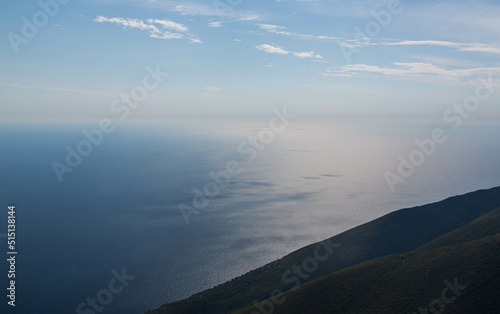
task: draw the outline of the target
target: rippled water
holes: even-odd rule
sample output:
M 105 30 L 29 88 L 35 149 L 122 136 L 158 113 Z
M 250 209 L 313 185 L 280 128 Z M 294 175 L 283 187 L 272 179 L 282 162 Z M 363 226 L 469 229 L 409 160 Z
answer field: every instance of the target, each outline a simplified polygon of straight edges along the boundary
M 103 313 L 138 313 L 216 285 L 280 257 L 307 244 L 326 238 L 395 210 L 440 200 L 446 197 L 500 184 L 499 148 L 500 126 L 495 122 L 473 122 L 453 132 L 446 125 L 401 121 L 382 122 L 334 121 L 323 120 L 319 122 L 294 121 L 261 150 L 252 162 L 237 151 L 240 144 L 269 125 L 266 120 L 255 122 L 230 123 L 222 121 L 210 123 L 194 121 L 176 124 L 139 124 L 119 127 L 104 138 L 72 173 L 63 175 L 64 182 L 58 181 L 51 167 L 53 161 L 64 162 L 66 145 L 74 146 L 83 139 L 82 129 L 96 127 L 92 124 L 58 125 L 5 125 L 0 128 L 1 172 L 1 202 L 5 208 L 0 231 L 6 232 L 7 204 L 17 204 L 18 285 L 16 310 L 20 313 L 76 313 L 77 306 L 89 297 L 94 298 L 113 278 L 112 270 L 124 271 L 135 278 L 104 307 Z M 392 192 L 383 177 L 386 171 L 397 172 L 399 154 L 406 159 L 417 147 L 413 140 L 428 138 L 435 127 L 446 130 L 447 141 L 436 146 L 436 151 Z M 190 217 L 187 225 L 178 208 L 180 202 L 192 207 L 193 187 L 202 190 L 207 183 L 214 182 L 208 172 L 223 170 L 231 159 L 237 161 L 241 170 L 198 214 Z M 1 271 L 6 275 L 7 265 L 4 260 Z

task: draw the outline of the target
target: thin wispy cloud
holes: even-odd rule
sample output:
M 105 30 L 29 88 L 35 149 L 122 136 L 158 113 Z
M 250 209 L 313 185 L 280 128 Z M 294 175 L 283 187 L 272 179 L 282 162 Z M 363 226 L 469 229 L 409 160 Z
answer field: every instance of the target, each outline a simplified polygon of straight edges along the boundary
M 204 87 L 204 91 L 205 90 L 209 92 L 219 92 L 220 90 L 219 88 L 211 86 L 207 86 L 209 87 Z
M 256 49 L 272 54 L 277 54 L 286 55 L 290 54 L 302 59 L 306 58 L 310 58 L 323 59 L 322 55 L 317 54 L 313 51 L 305 52 L 294 52 L 288 51 L 277 45 L 262 44 L 255 47 L 258 48 Z
M 259 18 L 259 16 L 254 14 L 255 15 L 250 15 L 242 17 L 236 18 L 221 18 L 220 20 L 212 21 L 209 22 L 208 25 L 211 28 L 219 28 L 223 26 L 227 23 L 242 22 L 250 21 L 255 20 Z
M 366 75 L 370 74 L 409 80 L 426 80 L 433 79 L 428 82 L 446 84 L 453 83 L 466 83 L 475 78 L 492 74 L 496 76 L 500 73 L 500 67 L 487 67 L 460 69 L 449 69 L 445 67 L 436 65 L 429 63 L 422 63 L 416 62 L 412 63 L 396 62 L 392 62 L 393 67 L 383 67 L 374 65 L 360 64 L 352 64 L 336 67 L 330 67 L 322 74 L 326 76 L 343 77 L 349 77 Z
M 214 28 L 218 28 L 223 26 L 223 22 L 221 21 L 213 21 L 215 22 L 210 22 L 209 21 L 208 26 Z
M 240 10 L 236 10 L 234 5 L 222 4 L 217 5 L 217 2 L 211 3 L 210 1 L 210 5 L 185 1 L 170 1 L 165 5 L 172 11 L 174 11 L 182 15 L 197 16 L 217 16 L 220 18 L 225 18 L 240 21 L 249 21 L 253 20 L 258 19 L 258 15 L 251 12 Z M 154 6 L 156 4 L 150 4 Z
M 313 51 L 309 51 L 311 52 L 293 52 L 292 54 L 300 58 L 312 58 L 323 59 L 323 57 L 321 55 L 313 53 L 315 52 Z
M 500 46 L 495 46 L 486 44 L 476 43 L 458 43 L 447 41 L 435 41 L 429 40 L 417 41 L 413 41 L 405 40 L 407 41 L 396 42 L 392 43 L 388 42 L 381 43 L 384 45 L 393 46 L 407 46 L 414 45 L 437 46 L 454 48 L 459 51 L 478 52 L 483 52 L 487 53 L 500 54 Z
M 175 5 L 174 10 L 183 15 L 202 16 L 213 16 L 218 15 L 215 9 L 212 7 L 196 3 L 183 2 L 185 3 Z
M 239 19 L 244 20 L 253 20 L 258 18 L 254 11 L 244 10 L 240 4 L 244 2 L 232 1 L 224 1 L 182 0 L 170 0 L 166 1 L 152 0 L 93 0 L 97 2 L 100 2 L 104 5 L 109 4 L 126 6 L 150 10 L 157 12 L 165 12 L 176 13 L 183 16 L 202 17 L 216 17 L 235 20 Z
M 154 23 L 162 25 L 164 28 L 173 30 L 181 32 L 186 32 L 190 30 L 185 26 L 185 25 L 168 20 L 152 19 L 148 19 L 147 22 L 152 24 Z
M 262 44 L 257 46 L 256 47 L 256 48 L 265 52 L 273 54 L 282 54 L 286 55 L 290 53 L 290 52 L 285 50 L 280 47 L 274 45 Z
M 284 31 L 285 27 L 276 25 L 268 24 L 257 24 L 257 27 L 258 25 L 260 29 L 267 31 L 271 33 L 274 33 L 286 35 L 292 35 L 292 33 Z
M 118 17 L 108 18 L 103 16 L 99 16 L 94 19 L 94 22 L 102 23 L 106 22 L 121 25 L 126 28 L 133 28 L 141 30 L 148 31 L 152 33 L 160 33 L 160 31 L 156 26 L 149 24 L 144 23 L 142 20 L 125 18 Z
M 201 95 L 207 96 L 212 95 L 221 91 L 221 89 L 213 86 L 207 86 L 202 88 L 205 92 Z
M 246 16 L 236 19 L 238 20 L 236 21 L 249 21 L 256 20 L 260 17 L 258 15 L 254 14 Z
M 110 23 L 120 25 L 125 28 L 136 29 L 148 32 L 150 37 L 162 39 L 176 39 L 187 38 L 193 43 L 201 43 L 201 41 L 195 36 L 189 32 L 189 28 L 183 24 L 164 19 L 150 19 L 144 20 L 119 17 L 108 18 L 103 16 L 98 16 L 92 21 L 99 23 Z
M 307 39 L 312 40 L 310 39 L 331 40 L 338 40 L 342 38 L 338 37 L 334 37 L 321 35 L 314 35 L 302 34 L 286 31 L 286 27 L 278 25 L 268 24 L 256 24 L 260 29 L 269 32 L 267 33 L 272 33 L 281 35 L 298 37 L 303 39 Z

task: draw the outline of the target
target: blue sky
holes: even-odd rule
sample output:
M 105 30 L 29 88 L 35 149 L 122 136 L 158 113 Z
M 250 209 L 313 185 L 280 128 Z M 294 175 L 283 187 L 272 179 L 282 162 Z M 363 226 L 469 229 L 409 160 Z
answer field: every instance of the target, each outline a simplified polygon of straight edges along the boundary
M 500 73 L 500 3 L 493 1 L 399 1 L 271 0 L 191 0 L 181 1 L 99 0 L 69 1 L 43 0 L 53 12 L 50 17 L 35 1 L 7 1 L 1 11 L 2 35 L 0 55 L 0 120 L 93 120 L 112 115 L 109 105 L 122 94 L 127 94 L 142 81 L 147 72 L 145 68 L 158 66 L 170 75 L 132 112 L 131 119 L 177 119 L 185 117 L 244 117 L 269 115 L 272 108 L 287 105 L 302 116 L 333 117 L 394 117 L 438 119 L 447 108 L 473 94 L 480 77 L 492 77 L 492 85 L 500 90 L 497 77 Z M 498 92 L 481 103 L 481 108 L 473 114 L 478 117 L 500 117 Z M 27 39 L 23 32 L 24 22 L 39 18 L 36 34 Z

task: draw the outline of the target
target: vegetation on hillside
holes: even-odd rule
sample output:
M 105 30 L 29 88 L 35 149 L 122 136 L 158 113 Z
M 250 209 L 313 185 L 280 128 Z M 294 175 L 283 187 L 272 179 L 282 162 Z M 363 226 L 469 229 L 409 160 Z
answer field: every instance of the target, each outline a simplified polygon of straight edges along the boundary
M 317 263 L 317 267 L 300 280 L 300 285 L 342 270 L 353 271 L 349 267 L 384 256 L 393 255 L 388 257 L 387 265 L 396 266 L 394 261 L 415 257 L 418 262 L 426 252 L 402 254 L 419 248 L 424 251 L 427 242 L 430 249 L 437 247 L 431 241 L 470 223 L 500 206 L 500 187 L 488 189 L 449 198 L 443 201 L 427 205 L 396 211 L 328 239 L 326 243 L 341 244 L 332 250 L 327 259 Z M 228 313 L 251 306 L 255 301 L 268 299 L 273 291 L 287 291 L 296 286 L 283 279 L 284 274 L 314 255 L 320 243 L 315 243 L 298 250 L 284 257 L 213 288 L 203 291 L 183 300 L 165 305 L 147 314 L 174 313 Z M 383 271 L 383 268 L 375 267 L 375 271 Z M 438 240 L 445 244 L 447 239 Z M 359 279 L 353 279 L 354 286 Z M 351 281 L 346 279 L 346 284 Z M 420 267 L 418 263 L 414 267 Z
M 447 234 L 412 252 L 387 256 L 362 263 L 316 280 L 276 297 L 277 303 L 270 298 L 256 305 L 236 313 L 243 314 L 255 312 L 262 313 L 424 313 L 497 313 L 500 308 L 500 229 L 500 209 L 465 226 Z M 430 311 L 430 306 L 434 306 L 434 311 Z

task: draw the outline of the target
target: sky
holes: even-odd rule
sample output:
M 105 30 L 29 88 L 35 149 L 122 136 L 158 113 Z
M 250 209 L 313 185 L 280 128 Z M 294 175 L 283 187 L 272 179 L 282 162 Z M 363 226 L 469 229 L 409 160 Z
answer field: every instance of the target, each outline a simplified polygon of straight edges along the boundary
M 59 0 L 23 1 L 7 1 L 0 12 L 2 38 L 0 44 L 0 120 L 5 121 L 56 121 L 91 120 L 117 116 L 116 102 L 124 103 L 123 96 L 135 99 L 128 118 L 140 120 L 165 120 L 189 118 L 270 116 L 272 108 L 287 106 L 295 113 L 306 117 L 357 118 L 393 118 L 440 119 L 445 111 L 474 93 L 482 78 L 500 91 L 500 3 L 496 1 L 425 1 L 255 0 L 173 0 Z M 492 93 L 473 114 L 474 118 L 500 118 L 499 93 Z M 162 73 L 156 82 L 151 72 Z

